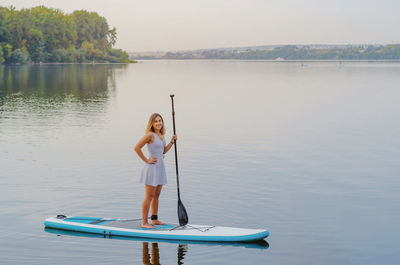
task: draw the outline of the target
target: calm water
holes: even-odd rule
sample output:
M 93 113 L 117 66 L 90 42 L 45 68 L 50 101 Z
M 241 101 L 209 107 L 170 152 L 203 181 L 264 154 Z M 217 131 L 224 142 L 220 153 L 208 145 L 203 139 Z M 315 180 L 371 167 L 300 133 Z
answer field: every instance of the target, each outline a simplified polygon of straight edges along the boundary
M 180 264 L 400 264 L 400 258 L 400 192 L 400 103 L 400 63 L 336 62 L 285 63 L 232 61 L 148 61 L 132 65 L 69 65 L 0 67 L 0 251 L 2 264 L 139 264 L 143 263 Z M 168 140 L 172 130 L 169 93 L 176 93 L 175 101 L 182 197 L 192 223 L 268 229 L 272 232 L 267 240 L 269 247 L 256 245 L 186 244 L 102 238 L 81 234 L 67 234 L 52 230 L 44 230 L 43 219 L 57 214 L 130 218 L 139 218 L 144 189 L 138 182 L 142 163 L 132 149 L 143 133 L 149 116 L 152 112 L 161 112 L 166 123 Z M 169 181 L 162 194 L 159 216 L 162 221 L 176 222 L 176 190 L 173 155 L 171 151 L 165 159 Z

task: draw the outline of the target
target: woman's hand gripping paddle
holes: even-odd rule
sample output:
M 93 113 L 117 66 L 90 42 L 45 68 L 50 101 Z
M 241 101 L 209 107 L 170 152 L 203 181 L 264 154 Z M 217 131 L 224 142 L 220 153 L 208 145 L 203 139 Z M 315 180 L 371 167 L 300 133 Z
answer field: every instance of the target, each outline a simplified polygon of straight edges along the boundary
M 180 198 L 179 180 L 178 165 L 177 152 L 177 148 L 176 139 L 175 141 L 174 147 L 175 151 L 175 155 L 176 173 L 177 184 L 178 202 L 178 207 L 177 209 L 178 213 L 178 217 L 180 226 L 185 226 L 188 222 L 188 216 L 185 208 Z M 174 99 L 173 101 L 174 95 L 172 95 L 174 94 L 170 95 L 172 104 L 172 109 L 173 125 L 173 129 L 174 135 L 176 135 L 175 122 Z

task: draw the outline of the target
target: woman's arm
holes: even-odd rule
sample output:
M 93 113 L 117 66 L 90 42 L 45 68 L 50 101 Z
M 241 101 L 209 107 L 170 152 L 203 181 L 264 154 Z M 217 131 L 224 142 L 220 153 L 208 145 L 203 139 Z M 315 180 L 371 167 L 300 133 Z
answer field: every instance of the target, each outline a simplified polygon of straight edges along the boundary
M 147 163 L 152 164 L 156 163 L 157 162 L 157 158 L 149 157 L 151 158 L 146 158 L 143 153 L 141 149 L 143 148 L 143 146 L 151 140 L 151 137 L 153 137 L 152 133 L 149 132 L 137 143 L 134 149 L 135 151 L 142 160 Z
M 170 142 L 165 146 L 164 145 L 164 150 L 163 154 L 166 154 L 170 149 L 174 143 L 177 138 L 177 136 L 175 135 L 173 135 Z

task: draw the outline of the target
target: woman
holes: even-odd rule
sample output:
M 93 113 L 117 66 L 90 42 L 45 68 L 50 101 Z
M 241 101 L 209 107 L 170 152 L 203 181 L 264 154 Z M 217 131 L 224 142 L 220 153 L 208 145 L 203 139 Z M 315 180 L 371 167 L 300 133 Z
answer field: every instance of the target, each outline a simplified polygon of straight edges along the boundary
M 167 146 L 164 135 L 165 133 L 165 129 L 163 120 L 160 114 L 154 112 L 150 117 L 144 137 L 138 142 L 134 149 L 140 158 L 146 163 L 142 170 L 140 182 L 145 184 L 145 197 L 142 204 L 142 228 L 156 228 L 152 225 L 163 225 L 166 223 L 159 221 L 157 216 L 159 199 L 160 193 L 163 185 L 167 183 L 166 173 L 163 158 L 164 154 L 168 152 L 177 138 L 176 134 L 173 136 Z M 150 157 L 148 158 L 144 155 L 141 149 L 143 148 L 146 143 L 147 145 Z M 152 224 L 148 224 L 148 213 L 151 205 L 152 217 L 151 215 Z

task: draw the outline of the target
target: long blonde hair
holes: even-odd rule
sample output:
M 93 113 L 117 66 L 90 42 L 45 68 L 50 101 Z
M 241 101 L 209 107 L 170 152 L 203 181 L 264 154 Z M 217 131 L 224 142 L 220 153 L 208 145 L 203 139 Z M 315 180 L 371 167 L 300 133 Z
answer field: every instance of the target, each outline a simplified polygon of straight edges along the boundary
M 163 136 L 165 133 L 164 121 L 161 115 L 157 113 L 153 113 L 150 117 L 148 122 L 146 130 L 146 135 L 149 132 L 154 132 L 155 134 L 154 126 L 153 128 L 153 123 L 154 123 L 156 118 L 159 117 L 161 118 L 163 125 L 160 131 L 160 132 Z M 150 141 L 151 144 L 154 140 L 154 136 Z

